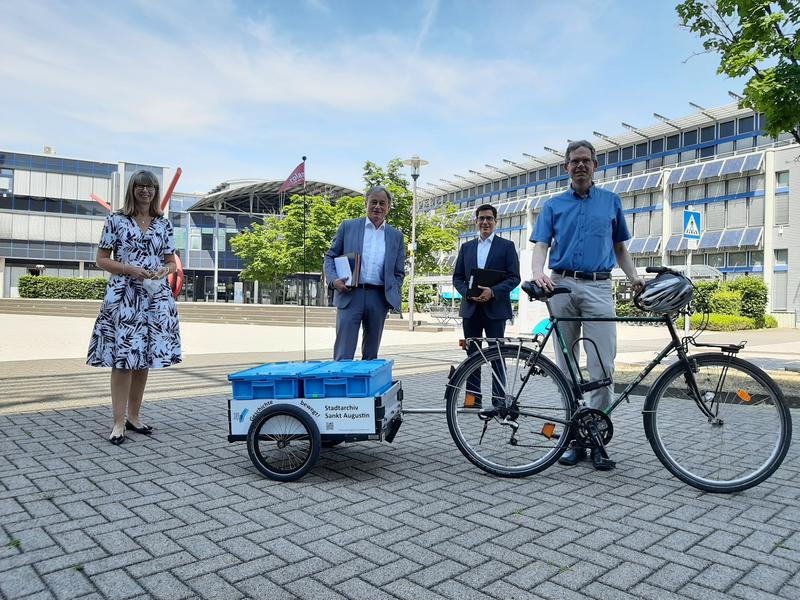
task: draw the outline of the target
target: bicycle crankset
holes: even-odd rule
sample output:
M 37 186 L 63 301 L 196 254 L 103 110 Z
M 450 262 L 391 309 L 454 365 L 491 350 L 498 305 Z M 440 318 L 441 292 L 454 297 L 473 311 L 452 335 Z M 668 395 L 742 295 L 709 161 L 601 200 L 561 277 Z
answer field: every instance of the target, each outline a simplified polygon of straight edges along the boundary
M 613 425 L 611 420 L 605 413 L 598 409 L 585 407 L 581 407 L 576 412 L 572 419 L 572 421 L 575 426 L 575 437 L 578 442 L 585 447 L 592 447 L 594 444 L 590 431 L 592 427 L 596 428 L 597 432 L 601 435 L 603 444 L 606 445 L 610 442 L 613 436 Z

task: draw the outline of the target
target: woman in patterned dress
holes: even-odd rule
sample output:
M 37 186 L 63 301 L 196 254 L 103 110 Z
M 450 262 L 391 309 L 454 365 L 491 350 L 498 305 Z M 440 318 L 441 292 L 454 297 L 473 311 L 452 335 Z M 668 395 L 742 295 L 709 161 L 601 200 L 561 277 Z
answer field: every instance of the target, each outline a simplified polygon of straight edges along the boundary
M 177 270 L 172 225 L 162 214 L 158 179 L 151 171 L 140 170 L 133 174 L 129 182 L 122 210 L 107 216 L 95 263 L 111 274 L 89 346 L 87 365 L 111 368 L 111 391 L 114 422 L 109 441 L 116 446 L 124 441 L 126 429 L 149 435 L 153 428 L 141 422 L 139 414 L 149 369 L 166 367 L 182 361 L 177 310 L 166 277 Z

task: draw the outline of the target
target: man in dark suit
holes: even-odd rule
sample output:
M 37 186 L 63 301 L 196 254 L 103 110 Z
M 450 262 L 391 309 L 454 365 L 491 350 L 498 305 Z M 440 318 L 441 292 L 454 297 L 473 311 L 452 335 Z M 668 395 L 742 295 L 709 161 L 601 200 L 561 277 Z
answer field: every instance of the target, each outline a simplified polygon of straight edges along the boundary
M 520 272 L 518 255 L 514 243 L 495 235 L 494 231 L 497 223 L 497 211 L 492 205 L 485 204 L 478 207 L 475 212 L 475 223 L 478 234 L 478 238 L 465 243 L 460 247 L 453 275 L 453 284 L 462 297 L 460 315 L 463 319 L 463 330 L 465 338 L 483 337 L 496 338 L 505 336 L 505 322 L 513 317 L 510 293 L 520 282 Z M 477 268 L 482 268 L 505 272 L 507 276 L 499 283 L 490 287 L 480 286 L 483 290 L 479 296 L 468 297 L 469 280 L 471 271 Z M 480 372 L 467 383 L 467 399 L 476 407 L 482 407 L 482 396 L 480 390 Z M 493 396 L 496 404 L 498 394 L 502 395 L 499 382 L 493 378 Z M 493 408 L 486 406 L 482 412 L 488 414 L 494 413 Z M 476 349 L 467 345 L 466 349 L 469 354 Z
M 386 223 L 385 219 L 391 208 L 392 195 L 384 186 L 375 186 L 368 191 L 366 203 L 367 217 L 343 221 L 340 225 L 331 246 L 323 261 L 326 279 L 335 290 L 332 304 L 337 307 L 336 338 L 334 349 L 334 360 L 353 360 L 360 331 L 363 325 L 361 360 L 371 360 L 377 357 L 386 317 L 390 308 L 401 309 L 401 289 L 405 274 L 404 267 L 405 256 L 403 234 Z M 351 253 L 361 254 L 361 265 L 359 285 L 355 287 L 348 287 L 343 279 L 337 277 L 334 258 Z

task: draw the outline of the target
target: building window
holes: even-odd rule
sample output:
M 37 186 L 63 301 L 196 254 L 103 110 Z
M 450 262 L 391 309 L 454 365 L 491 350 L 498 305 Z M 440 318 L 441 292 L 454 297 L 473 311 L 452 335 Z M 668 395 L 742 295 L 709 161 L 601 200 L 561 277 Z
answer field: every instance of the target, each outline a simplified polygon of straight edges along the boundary
M 686 265 L 687 259 L 686 255 L 674 255 L 670 257 L 671 265 L 676 266 Z
M 735 135 L 735 121 L 731 120 L 731 121 L 724 122 L 719 124 L 719 134 L 720 138 L 724 138 L 729 137 Z
M 624 161 L 629 160 L 633 158 L 633 146 L 630 146 L 623 148 L 621 152 L 621 160 Z
M 715 136 L 715 125 L 705 127 L 701 128 L 700 133 L 700 142 L 706 142 L 714 140 Z
M 784 192 L 775 195 L 775 225 L 789 225 L 789 194 Z
M 754 131 L 754 116 L 750 116 L 738 119 L 739 127 L 739 132 L 740 134 Z
M 608 157 L 608 164 L 611 165 L 616 163 L 619 162 L 619 152 L 618 150 L 614 150 L 607 153 Z
M 686 187 L 677 187 L 672 190 L 672 202 L 682 202 L 686 200 Z
M 738 267 L 747 266 L 747 252 L 732 252 L 728 254 L 728 267 Z
M 659 138 L 657 139 L 651 140 L 651 153 L 655 154 L 658 153 L 663 152 L 664 146 L 664 138 Z
M 789 187 L 789 171 L 782 171 L 780 172 L 776 172 L 776 187 Z
M 549 176 L 550 178 L 554 178 L 558 176 L 558 165 L 554 165 L 549 167 Z
M 726 195 L 725 194 L 725 181 L 715 181 L 707 184 L 707 189 L 706 198 L 714 198 Z
M 752 251 L 748 254 L 750 254 L 750 259 L 749 264 L 752 266 L 763 266 L 763 261 L 764 255 L 763 251 Z
M 687 188 L 686 200 L 690 201 L 702 199 L 706 197 L 705 191 L 705 187 L 702 183 L 698 185 L 692 185 Z
M 754 191 L 765 190 L 765 174 L 760 174 L 758 175 L 754 175 L 749 178 L 749 190 Z
M 697 143 L 697 130 L 690 130 L 692 131 L 687 131 L 683 133 L 683 146 L 689 146 L 693 145 Z
M 598 166 L 604 166 L 606 163 L 606 154 L 604 153 L 600 153 L 596 155 L 596 158 L 598 162 Z
M 725 263 L 725 253 L 717 253 L 713 254 L 707 254 L 707 263 L 709 266 L 717 268 L 724 267 Z
M 708 146 L 700 149 L 699 152 L 699 158 L 710 158 L 714 156 L 716 152 L 716 148 L 713 144 L 712 146 Z
M 680 144 L 679 140 L 680 138 L 679 134 L 675 134 L 666 138 L 667 150 L 673 150 L 678 148 Z
M 783 311 L 787 310 L 788 272 L 785 271 L 773 273 L 772 290 L 771 298 L 772 300 L 772 309 L 776 311 Z
M 739 178 L 729 179 L 727 182 L 727 193 L 730 195 L 742 193 L 747 192 L 747 177 L 741 177 Z
M 774 249 L 774 264 L 777 266 L 781 266 L 788 265 L 788 249 Z
M 646 142 L 636 144 L 635 149 L 635 154 L 636 158 L 639 158 L 648 155 L 648 143 Z

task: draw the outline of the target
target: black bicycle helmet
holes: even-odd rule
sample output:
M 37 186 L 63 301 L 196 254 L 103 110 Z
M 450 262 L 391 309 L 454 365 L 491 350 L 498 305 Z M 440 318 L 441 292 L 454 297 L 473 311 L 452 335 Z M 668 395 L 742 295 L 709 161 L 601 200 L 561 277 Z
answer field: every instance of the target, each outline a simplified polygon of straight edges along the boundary
M 644 311 L 669 314 L 676 313 L 689 304 L 693 297 L 693 287 L 690 280 L 684 276 L 673 272 L 666 272 L 660 274 L 655 278 L 647 282 L 643 290 L 635 295 L 633 301 L 636 307 Z

